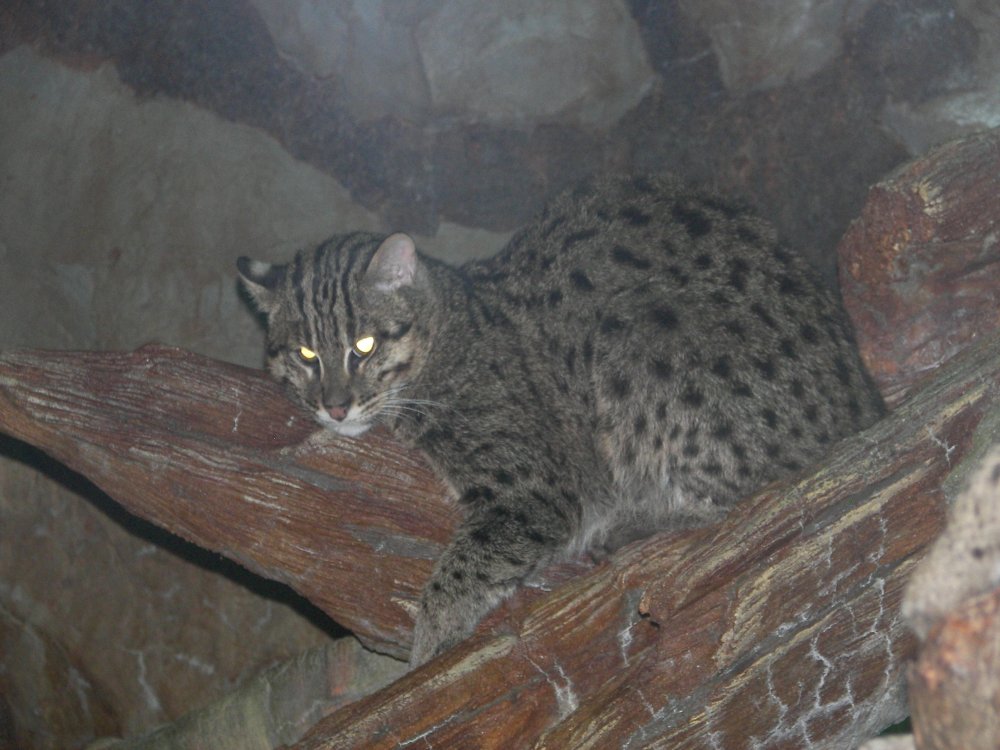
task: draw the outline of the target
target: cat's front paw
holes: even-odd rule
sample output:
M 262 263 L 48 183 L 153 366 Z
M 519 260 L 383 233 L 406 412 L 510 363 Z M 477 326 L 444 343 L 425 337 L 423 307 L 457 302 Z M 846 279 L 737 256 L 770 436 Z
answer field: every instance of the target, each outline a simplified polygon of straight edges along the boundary
M 509 587 L 490 587 L 464 588 L 457 591 L 436 576 L 424 591 L 415 624 L 413 646 L 410 657 L 410 667 L 417 667 L 468 637 L 485 614 L 509 593 Z
M 416 622 L 414 632 L 414 639 L 409 661 L 410 667 L 414 668 L 423 664 L 448 648 L 453 643 L 458 641 L 459 637 L 448 637 L 437 624 L 431 622 L 429 618 L 421 616 Z
M 409 662 L 411 667 L 419 666 L 463 640 L 472 632 L 478 619 L 477 615 L 470 617 L 470 613 L 461 611 L 461 607 L 455 603 L 436 607 L 425 597 L 415 624 L 413 645 Z

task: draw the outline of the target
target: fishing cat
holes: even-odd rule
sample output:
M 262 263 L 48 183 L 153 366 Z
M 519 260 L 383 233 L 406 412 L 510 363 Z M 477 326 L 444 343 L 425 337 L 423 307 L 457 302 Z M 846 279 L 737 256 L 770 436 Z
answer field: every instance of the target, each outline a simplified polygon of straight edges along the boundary
M 600 178 L 557 198 L 494 258 L 453 268 L 420 254 L 409 235 L 340 234 L 282 266 L 241 258 L 237 264 L 248 293 L 268 319 L 268 368 L 321 424 L 341 435 L 356 436 L 378 423 L 423 451 L 464 507 L 464 521 L 436 566 L 420 602 L 410 663 L 419 664 L 469 634 L 481 617 L 538 567 L 562 552 L 611 547 L 658 529 L 710 521 L 751 490 L 813 462 L 832 442 L 871 423 L 882 413 L 882 401 L 861 365 L 846 318 L 834 296 L 815 279 L 804 261 L 777 241 L 772 227 L 739 207 L 666 177 Z

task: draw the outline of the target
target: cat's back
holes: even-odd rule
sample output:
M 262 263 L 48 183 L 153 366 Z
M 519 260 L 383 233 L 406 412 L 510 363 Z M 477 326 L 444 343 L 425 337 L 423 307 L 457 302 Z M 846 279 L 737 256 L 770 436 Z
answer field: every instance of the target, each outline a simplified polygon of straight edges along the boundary
M 693 301 L 710 291 L 741 293 L 767 292 L 762 281 L 792 276 L 812 284 L 811 276 L 801 259 L 781 247 L 771 226 L 742 206 L 705 191 L 692 190 L 677 179 L 666 175 L 633 177 L 607 176 L 594 179 L 556 197 L 535 221 L 518 233 L 501 253 L 488 260 L 466 265 L 468 276 L 485 288 L 502 288 L 512 300 L 521 292 L 523 305 L 554 308 L 567 296 L 581 295 L 593 302 L 607 295 L 615 295 L 641 284 L 657 284 Z
M 806 261 L 779 241 L 771 225 L 743 206 L 706 191 L 691 189 L 675 178 L 668 176 L 598 177 L 555 198 L 535 221 L 518 233 L 501 253 L 489 260 L 468 264 L 464 270 L 474 286 L 509 310 L 513 318 L 555 324 L 562 322 L 616 329 L 621 322 L 635 335 L 657 332 L 643 330 L 653 314 L 674 333 L 698 337 L 728 324 L 759 342 L 794 333 L 813 342 L 816 325 L 844 333 L 846 320 L 834 295 L 820 283 Z M 615 320 L 614 308 L 626 319 Z
M 729 500 L 766 480 L 803 465 L 833 441 L 872 422 L 882 411 L 881 401 L 862 367 L 846 317 L 834 295 L 824 287 L 801 257 L 781 244 L 770 225 L 743 208 L 709 193 L 688 188 L 670 177 L 605 177 L 561 195 L 495 259 L 466 267 L 468 277 L 533 343 L 532 352 L 544 352 L 557 384 L 593 408 L 602 442 L 616 465 L 632 473 L 683 475 L 698 494 Z

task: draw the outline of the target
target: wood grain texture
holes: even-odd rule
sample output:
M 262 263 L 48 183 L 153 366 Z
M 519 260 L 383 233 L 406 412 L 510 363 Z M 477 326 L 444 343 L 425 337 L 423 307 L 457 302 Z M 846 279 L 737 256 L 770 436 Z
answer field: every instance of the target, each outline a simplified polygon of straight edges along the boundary
M 916 642 L 899 615 L 899 600 L 909 571 L 945 522 L 941 482 L 959 467 L 983 415 L 996 398 L 1000 375 L 1000 341 L 956 360 L 935 382 L 867 432 L 842 443 L 819 469 L 781 487 L 771 487 L 739 507 L 719 527 L 653 538 L 627 548 L 608 563 L 523 607 L 516 601 L 475 638 L 385 690 L 348 707 L 318 725 L 297 748 L 391 748 L 419 739 L 429 747 L 635 748 L 850 748 L 904 715 L 902 679 Z
M 932 371 L 981 336 L 988 336 L 1000 326 L 1000 244 L 997 233 L 1000 217 L 996 174 L 1000 173 L 1000 127 L 944 144 L 900 168 L 870 189 L 862 214 L 850 227 L 838 246 L 840 286 L 846 307 L 852 319 L 863 358 L 890 404 L 923 373 Z
M 412 624 L 408 608 L 414 601 L 458 518 L 444 499 L 445 490 L 419 456 L 378 435 L 353 441 L 318 435 L 312 419 L 292 406 L 262 373 L 202 358 L 176 349 L 147 347 L 132 353 L 26 352 L 0 356 L 0 430 L 40 448 L 82 474 L 129 510 L 203 547 L 217 551 L 263 576 L 286 582 L 373 648 L 399 656 L 407 654 Z
M 749 498 L 718 526 L 649 538 L 593 568 L 578 564 L 551 571 L 491 615 L 467 642 L 373 695 L 346 706 L 319 723 L 297 748 L 494 747 L 847 748 L 903 715 L 903 669 L 916 644 L 897 614 L 902 588 L 913 565 L 945 522 L 941 483 L 962 464 L 981 418 L 996 400 L 1000 383 L 1000 340 L 992 340 L 959 356 L 882 422 L 837 446 L 823 465 Z M 416 597 L 457 517 L 420 458 L 377 433 L 362 440 L 309 440 L 314 428 L 261 374 L 170 349 L 145 348 L 134 353 L 23 352 L 0 355 L 0 430 L 41 448 L 93 481 L 131 511 L 275 579 L 286 581 L 373 647 L 402 656 L 409 646 L 411 622 L 407 607 Z

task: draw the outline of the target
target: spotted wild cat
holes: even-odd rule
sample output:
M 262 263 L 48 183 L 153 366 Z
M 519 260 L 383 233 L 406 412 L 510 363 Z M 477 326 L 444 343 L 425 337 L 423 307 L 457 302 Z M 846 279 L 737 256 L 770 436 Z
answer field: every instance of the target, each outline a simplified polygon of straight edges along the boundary
M 408 235 L 342 234 L 280 266 L 241 258 L 238 265 L 247 290 L 267 318 L 269 370 L 322 425 L 352 437 L 383 423 L 400 439 L 421 448 L 464 507 L 464 521 L 439 561 L 421 599 L 411 663 L 419 664 L 469 634 L 481 617 L 534 570 L 561 553 L 602 546 L 610 548 L 654 530 L 708 521 L 758 486 L 813 462 L 832 442 L 875 421 L 883 405 L 859 361 L 845 317 L 834 297 L 815 280 L 803 260 L 778 242 L 770 225 L 721 199 L 665 178 L 601 178 L 558 198 L 494 258 L 453 268 L 421 255 Z

